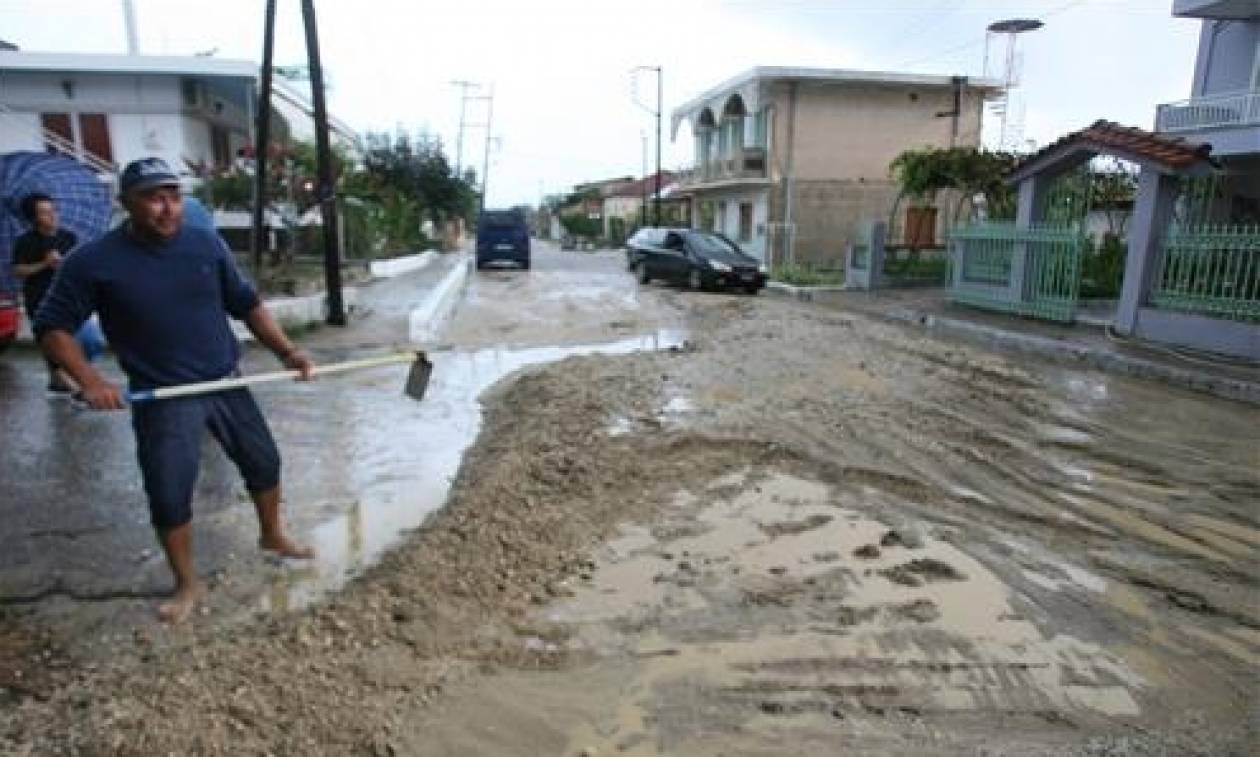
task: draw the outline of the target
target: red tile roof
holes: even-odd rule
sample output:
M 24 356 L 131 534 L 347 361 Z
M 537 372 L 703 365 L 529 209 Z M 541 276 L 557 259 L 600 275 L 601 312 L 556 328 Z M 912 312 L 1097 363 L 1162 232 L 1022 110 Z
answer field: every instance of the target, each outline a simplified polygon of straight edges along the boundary
M 1119 157 L 1148 162 L 1172 171 L 1183 170 L 1202 162 L 1210 162 L 1211 145 L 1191 142 L 1181 138 L 1125 126 L 1105 120 L 1099 120 L 1086 128 L 1066 135 L 1024 159 L 1013 170 L 1012 177 L 1026 175 L 1035 164 L 1039 164 L 1053 154 L 1063 152 L 1068 148 L 1079 145 L 1084 149 L 1105 154 L 1118 153 Z

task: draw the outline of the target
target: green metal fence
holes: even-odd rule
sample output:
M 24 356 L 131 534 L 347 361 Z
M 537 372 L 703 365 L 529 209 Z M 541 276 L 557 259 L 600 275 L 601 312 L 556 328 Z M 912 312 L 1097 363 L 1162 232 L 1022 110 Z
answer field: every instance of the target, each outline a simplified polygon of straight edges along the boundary
M 854 242 L 853 253 L 850 263 L 850 267 L 856 270 L 865 271 L 870 267 L 870 244 L 869 240 L 860 240 Z
M 1161 262 L 1152 291 L 1151 302 L 1155 307 L 1237 320 L 1260 321 L 1260 225 L 1200 225 L 1175 229 L 1163 240 Z
M 956 229 L 950 234 L 951 252 L 951 300 L 981 308 L 1070 323 L 1074 319 L 1079 292 L 1081 260 L 1086 238 L 1077 227 L 1047 227 L 1017 228 L 1010 224 L 978 224 Z

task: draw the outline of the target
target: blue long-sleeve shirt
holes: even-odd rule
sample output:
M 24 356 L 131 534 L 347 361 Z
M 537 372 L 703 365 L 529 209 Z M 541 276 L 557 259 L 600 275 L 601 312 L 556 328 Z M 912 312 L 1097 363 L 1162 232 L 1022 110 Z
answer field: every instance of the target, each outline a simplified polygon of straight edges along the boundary
M 243 320 L 260 301 L 255 289 L 241 274 L 222 240 L 212 231 L 184 224 L 178 234 L 168 242 L 145 243 L 128 234 L 125 224 L 76 250 L 63 261 L 32 325 L 38 339 L 53 329 L 74 333 L 94 310 L 133 390 L 149 389 L 226 377 L 235 370 L 241 350 L 227 319 L 228 315 Z

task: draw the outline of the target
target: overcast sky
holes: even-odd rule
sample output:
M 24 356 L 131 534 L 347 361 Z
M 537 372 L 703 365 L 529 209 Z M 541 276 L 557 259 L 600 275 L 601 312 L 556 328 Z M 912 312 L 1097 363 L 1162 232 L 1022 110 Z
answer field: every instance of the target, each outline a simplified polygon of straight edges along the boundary
M 1150 128 L 1156 103 L 1184 98 L 1189 94 L 1199 22 L 1170 16 L 1171 0 L 643 0 L 616 3 L 603 0 L 317 0 L 322 52 L 331 81 L 330 110 L 358 129 L 426 128 L 441 136 L 453 156 L 460 110 L 455 78 L 494 85 L 494 147 L 491 154 L 490 204 L 535 203 L 541 192 L 559 192 L 580 181 L 641 172 L 642 133 L 654 139 L 652 117 L 632 103 L 631 68 L 641 65 L 664 66 L 665 134 L 663 165 L 669 169 L 690 163 L 692 149 L 687 131 L 669 143 L 669 109 L 754 65 L 789 65 L 975 75 L 982 73 L 987 23 L 1017 16 L 1044 18 L 1045 28 L 1020 38 L 1024 138 L 1041 145 L 1099 118 Z M 219 57 L 260 59 L 263 0 L 135 0 L 142 54 L 190 54 L 215 48 Z M 125 52 L 122 4 L 119 0 L 0 0 L 0 37 L 31 51 Z M 276 63 L 304 63 L 303 35 L 298 0 L 279 0 Z M 480 168 L 485 129 L 467 130 L 463 160 Z M 642 77 L 638 91 L 650 102 L 656 94 L 651 74 Z M 472 103 L 468 120 L 485 122 L 484 104 Z

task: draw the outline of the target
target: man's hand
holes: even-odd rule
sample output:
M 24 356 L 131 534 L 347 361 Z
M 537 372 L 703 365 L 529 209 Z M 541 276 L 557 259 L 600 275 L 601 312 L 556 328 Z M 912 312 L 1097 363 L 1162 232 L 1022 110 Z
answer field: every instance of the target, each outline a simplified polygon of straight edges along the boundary
M 55 269 L 59 268 L 63 258 L 59 251 L 55 250 L 48 250 L 45 255 L 43 261 L 48 268 Z
M 92 409 L 100 411 L 117 410 L 125 409 L 126 405 L 118 388 L 109 382 L 103 381 L 97 381 L 83 386 L 81 393 L 82 398 Z
M 315 364 L 307 354 L 299 349 L 294 348 L 282 356 L 282 362 L 288 369 L 302 372 L 299 380 L 310 380 L 313 376 L 313 372 L 315 368 Z

